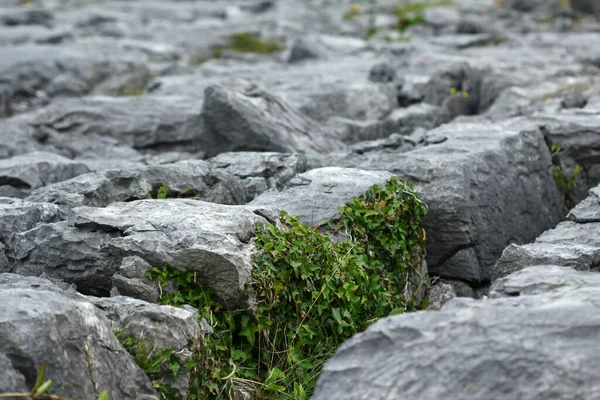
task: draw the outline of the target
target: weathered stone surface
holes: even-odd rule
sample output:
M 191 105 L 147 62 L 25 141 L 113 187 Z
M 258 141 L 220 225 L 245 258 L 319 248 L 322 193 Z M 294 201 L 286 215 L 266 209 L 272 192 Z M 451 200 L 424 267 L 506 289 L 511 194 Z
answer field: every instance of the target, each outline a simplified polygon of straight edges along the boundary
M 573 194 L 578 201 L 587 197 L 588 190 L 600 183 L 600 169 L 598 165 L 600 160 L 600 107 L 591 104 L 583 109 L 560 109 L 556 111 L 545 111 L 535 114 L 539 118 L 539 125 L 543 127 L 543 132 L 550 142 L 562 145 L 558 156 L 561 166 L 569 177 L 578 163 L 583 168 L 572 190 Z
M 191 160 L 178 163 L 108 171 L 86 174 L 67 181 L 45 187 L 35 191 L 27 199 L 31 201 L 47 202 L 70 207 L 85 206 L 104 207 L 116 202 L 137 200 L 156 196 L 159 188 L 164 184 L 168 187 L 168 197 L 196 197 L 202 200 L 224 204 L 244 204 L 246 200 L 246 192 L 239 179 L 225 172 L 214 168 L 205 161 L 197 160 Z
M 427 260 L 430 271 L 437 275 L 473 282 L 490 281 L 492 267 L 506 245 L 513 242 L 524 243 L 531 241 L 543 231 L 554 226 L 562 217 L 562 199 L 552 175 L 550 154 L 542 133 L 535 124 L 519 119 L 493 124 L 487 121 L 458 120 L 428 132 L 425 142 L 441 142 L 399 154 L 394 152 L 353 154 L 342 158 L 332 157 L 325 160 L 326 165 L 336 165 L 371 170 L 385 169 L 413 183 L 429 210 L 424 222 L 427 233 Z
M 296 210 L 306 222 L 315 223 L 314 204 L 325 219 L 335 218 L 340 205 L 393 175 L 412 181 L 430 209 L 426 219 L 429 270 L 448 281 L 433 288 L 432 307 L 453 296 L 481 297 L 494 274 L 493 266 L 504 249 L 505 273 L 542 262 L 598 270 L 599 191 L 570 212 L 569 221 L 525 246 L 562 219 L 563 202 L 552 177 L 554 166 L 561 166 L 568 176 L 578 163 L 583 169 L 572 190 L 579 201 L 599 183 L 600 45 L 594 0 L 571 0 L 572 11 L 551 0 L 453 0 L 451 7 L 430 1 L 421 12 L 424 21 L 398 30 L 397 0 L 360 1 L 353 16 L 346 1 L 315 0 L 141 1 L 54 0 L 1 0 L 0 5 L 0 119 L 0 167 L 27 153 L 44 152 L 101 173 L 86 174 L 41 188 L 25 202 L 0 197 L 0 270 L 50 278 L 67 291 L 56 292 L 45 284 L 13 286 L 11 290 L 46 290 L 79 302 L 77 291 L 105 296 L 118 294 L 154 302 L 160 293 L 146 277 L 148 270 L 167 261 L 178 267 L 195 270 L 229 302 L 246 308 L 253 300 L 240 289 L 247 283 L 252 236 L 257 223 L 277 223 L 276 210 L 258 205 L 230 207 L 187 200 L 139 200 L 165 183 L 175 197 L 191 185 L 206 202 L 242 204 L 256 197 L 271 197 L 272 207 Z M 562 285 L 561 271 L 550 267 L 511 277 L 502 295 L 497 282 L 490 296 L 522 296 L 477 304 L 455 299 L 428 324 L 436 332 L 422 336 L 436 342 L 417 355 L 421 339 L 415 339 L 415 357 L 398 356 L 421 366 L 396 373 L 385 365 L 371 381 L 384 385 L 415 376 L 415 385 L 392 398 L 463 397 L 489 399 L 595 397 L 594 364 L 587 364 L 598 340 L 579 326 L 579 314 L 566 315 L 577 320 L 571 331 L 563 324 L 550 336 L 534 301 L 529 321 L 522 298 Z M 162 338 L 171 326 L 186 332 L 185 323 L 165 327 L 149 322 L 159 308 L 115 297 L 108 306 L 120 317 L 139 307 L 142 325 Z M 244 32 L 283 44 L 285 50 L 271 54 L 244 53 L 227 48 L 232 34 Z M 11 354 L 0 351 L 0 381 L 25 388 L 23 368 L 13 369 Z M 588 354 L 573 353 L 563 336 L 573 334 L 581 344 L 589 339 Z M 520 306 L 489 312 L 471 311 L 498 301 Z M 17 176 L 32 187 L 48 183 L 37 173 Z M 361 381 L 349 375 L 345 389 L 359 397 Z M 4 184 L 0 194 L 22 197 L 27 190 Z M 324 174 L 322 167 L 350 167 L 339 174 Z M 436 335 L 462 328 L 456 340 Z M 452 321 L 452 304 L 466 312 Z M 551 144 L 562 144 L 561 151 L 550 159 Z M 451 368 L 464 364 L 467 372 L 455 376 Z M 402 340 L 417 336 L 414 330 L 404 330 Z M 387 364 L 394 352 L 383 344 Z M 486 349 L 480 339 L 487 335 L 493 339 Z M 556 385 L 555 392 L 546 391 L 545 381 Z M 532 350 L 544 356 L 527 358 Z M 463 388 L 469 378 L 478 384 Z
M 38 141 L 39 136 L 36 135 L 33 129 L 25 124 L 10 120 L 2 120 L 0 124 L 0 137 L 1 141 L 0 146 L 0 159 L 3 159 L 32 152 L 43 150 L 43 146 Z
M 55 205 L 46 203 L 34 203 L 12 198 L 0 198 L 0 240 L 2 244 L 0 246 L 0 272 L 5 272 L 9 264 L 9 260 L 14 256 L 13 247 L 15 238 L 19 233 L 28 231 L 40 225 L 62 221 L 67 219 L 67 215 Z
M 8 84 L 12 92 L 10 99 L 10 109 L 14 112 L 24 111 L 36 106 L 47 104 L 50 96 L 54 97 L 62 95 L 70 96 L 87 94 L 98 84 L 114 76 L 124 74 L 135 75 L 145 70 L 143 54 L 138 53 L 126 52 L 112 45 L 103 45 L 93 44 L 88 46 L 82 45 L 62 46 L 58 48 L 51 45 L 26 45 L 2 49 L 2 56 L 0 60 L 0 73 L 3 83 Z M 73 86 L 74 81 L 83 82 Z M 105 57 L 106 53 L 110 53 L 110 58 Z
M 130 336 L 134 337 L 145 344 L 146 348 L 151 350 L 153 354 L 158 354 L 169 347 L 178 356 L 182 365 L 190 359 L 195 347 L 199 346 L 198 339 L 202 332 L 195 314 L 185 309 L 167 306 L 152 304 L 122 296 L 108 298 L 88 298 L 90 302 L 103 311 L 110 322 L 113 330 L 118 331 L 120 337 L 124 339 Z M 189 388 L 190 373 L 183 367 L 176 376 L 173 375 L 166 364 L 161 372 L 161 380 L 165 385 L 170 384 L 182 397 L 186 398 Z
M 600 286 L 600 274 L 597 272 L 581 272 L 568 267 L 552 265 L 538 265 L 536 266 L 531 266 L 494 281 L 490 289 L 489 294 L 490 298 L 539 295 L 551 293 L 558 293 L 575 289 L 580 289 L 592 286 L 596 287 Z
M 584 13 L 594 14 L 600 17 L 600 4 L 592 0 L 570 0 L 570 4 L 573 10 Z
M 253 152 L 233 152 L 229 153 L 223 153 L 206 161 L 215 168 L 221 170 L 240 178 L 246 190 L 247 196 L 247 201 L 250 201 L 258 195 L 269 189 L 281 189 L 285 183 L 298 174 L 306 171 L 307 167 L 307 160 L 303 155 L 292 153 L 271 153 L 267 152 L 263 153 Z
M 55 135 L 68 137 L 72 142 L 93 134 L 114 138 L 120 143 L 139 149 L 159 147 L 164 150 L 179 147 L 199 151 L 213 142 L 205 135 L 200 114 L 203 104 L 192 98 L 186 97 L 89 97 L 76 99 L 61 99 L 54 102 L 49 106 L 35 113 L 29 123 L 39 130 L 48 130 Z
M 118 270 L 111 278 L 112 289 L 111 294 L 121 295 L 146 301 L 152 303 L 156 303 L 160 296 L 160 291 L 158 285 L 150 280 L 146 275 L 153 267 L 139 256 L 130 256 L 123 258 Z
M 0 194 L 4 195 L 13 194 L 9 197 L 26 197 L 33 190 L 56 182 L 60 182 L 85 173 L 90 171 L 85 164 L 62 157 L 53 153 L 45 152 L 34 152 L 0 160 Z
M 74 208 L 69 221 L 42 225 L 16 235 L 10 262 L 2 271 L 37 277 L 43 273 L 76 285 L 82 293 L 107 295 L 111 288 L 111 279 L 115 273 L 122 274 L 122 264 L 125 257 L 138 256 L 151 265 L 158 266 L 168 263 L 177 268 L 197 271 L 199 280 L 213 290 L 230 304 L 251 305 L 251 300 L 245 291 L 252 265 L 249 254 L 253 248 L 252 239 L 258 223 L 277 223 L 276 213 L 254 207 L 220 205 L 196 200 L 175 199 L 171 200 L 140 200 L 127 203 L 114 203 L 105 208 L 82 207 Z
M 552 266 L 547 269 L 549 274 L 558 276 L 546 278 L 539 267 L 525 278 L 522 274 L 497 286 L 497 291 L 504 291 L 509 297 L 483 301 L 464 299 L 451 300 L 440 312 L 425 311 L 386 318 L 379 321 L 341 346 L 332 360 L 327 362 L 319 379 L 313 400 L 418 398 L 423 399 L 456 398 L 495 399 L 594 398 L 600 391 L 600 386 L 594 377 L 600 362 L 596 356 L 598 349 L 597 332 L 600 328 L 600 318 L 595 311 L 599 305 L 600 279 L 589 274 L 576 275 L 573 271 L 564 276 Z
M 131 356 L 123 349 L 113 333 L 109 322 L 93 304 L 68 297 L 56 290 L 10 287 L 10 281 L 7 287 L 0 283 L 0 301 L 3 305 L 0 312 L 0 363 L 6 368 L 0 378 L 0 392 L 29 392 L 34 385 L 37 369 L 44 361 L 48 361 L 47 377 L 53 380 L 52 392 L 64 396 L 86 398 L 96 398 L 102 390 L 106 390 L 115 398 L 148 399 L 158 397 L 150 381 Z
M 338 220 L 340 208 L 349 201 L 362 195 L 374 184 L 384 184 L 393 175 L 384 171 L 364 171 L 353 168 L 326 167 L 312 170 L 305 173 L 298 175 L 288 182 L 282 190 L 270 190 L 255 198 L 250 204 L 256 206 L 270 206 L 279 208 L 294 216 L 298 217 L 301 222 L 311 225 L 318 225 L 323 222 Z
M 477 294 L 467 283 L 454 280 L 437 280 L 431 287 L 428 293 L 429 301 L 429 305 L 428 310 L 439 310 L 442 306 L 453 298 L 460 297 L 477 298 Z
M 229 90 L 219 86 L 211 86 L 206 89 L 202 115 L 206 124 L 205 128 L 211 137 L 215 138 L 215 144 L 206 150 L 209 155 L 227 151 L 268 151 L 310 153 L 321 153 L 341 149 L 345 146 L 326 132 L 318 123 L 296 111 L 276 96 L 265 89 L 253 86 L 241 92 Z
M 161 77 L 153 79 L 147 87 L 150 95 L 186 95 L 202 98 L 204 90 L 211 85 L 218 85 L 231 89 L 239 89 L 246 86 L 238 81 L 258 83 L 296 109 L 319 122 L 324 122 L 333 117 L 342 117 L 352 119 L 375 119 L 385 117 L 397 104 L 395 83 L 372 83 L 368 79 L 370 69 L 376 63 L 371 55 L 361 55 L 357 54 L 351 57 L 347 56 L 335 57 L 330 60 L 320 60 L 309 63 L 301 63 L 290 66 L 277 63 L 260 63 L 255 65 L 229 66 L 208 63 L 193 74 Z
M 562 222 L 556 228 L 546 231 L 532 243 L 519 246 L 513 244 L 504 250 L 501 258 L 497 261 L 492 270 L 492 278 L 496 280 L 531 265 L 554 265 L 570 267 L 580 271 L 598 270 L 600 263 L 600 220 L 598 216 L 600 212 L 600 203 L 598 199 L 599 187 L 590 190 L 590 196 L 571 211 L 568 216 L 569 221 Z

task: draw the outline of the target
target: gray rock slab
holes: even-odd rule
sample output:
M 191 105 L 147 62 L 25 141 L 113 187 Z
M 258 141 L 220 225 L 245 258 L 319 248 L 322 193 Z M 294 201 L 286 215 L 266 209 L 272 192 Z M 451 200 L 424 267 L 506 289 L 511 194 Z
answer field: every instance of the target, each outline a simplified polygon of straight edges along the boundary
M 325 160 L 326 164 L 370 170 L 386 170 L 413 183 L 418 193 L 428 206 L 429 211 L 424 221 L 427 234 L 427 262 L 431 274 L 473 282 L 489 281 L 493 265 L 509 243 L 528 243 L 545 230 L 554 227 L 562 218 L 562 197 L 552 176 L 552 164 L 548 147 L 537 124 L 519 118 L 496 123 L 475 119 L 459 119 L 428 132 L 426 142 L 436 143 L 408 152 L 370 152 L 337 158 L 333 156 Z
M 553 265 L 569 267 L 579 271 L 597 270 L 600 263 L 600 222 L 597 217 L 600 212 L 600 204 L 598 200 L 598 187 L 590 190 L 590 196 L 569 212 L 568 221 L 560 223 L 553 229 L 546 231 L 532 243 L 521 245 L 514 244 L 506 248 L 492 269 L 492 276 L 494 280 L 504 277 L 531 265 Z
M 44 150 L 44 147 L 38 139 L 40 138 L 32 128 L 25 123 L 11 119 L 5 119 L 0 122 L 0 159 L 3 159 L 32 152 Z
M 391 173 L 383 171 L 365 171 L 353 168 L 325 167 L 311 170 L 296 176 L 291 180 L 280 190 L 270 190 L 255 198 L 250 204 L 256 206 L 270 206 L 279 208 L 286 211 L 289 215 L 297 216 L 301 222 L 311 225 L 318 225 L 324 222 L 339 220 L 339 212 L 341 207 L 354 198 L 360 197 L 374 184 L 382 185 L 392 177 Z
M 563 109 L 551 112 L 545 111 L 534 114 L 540 118 L 539 123 L 549 141 L 561 145 L 561 149 L 558 155 L 562 166 L 568 176 L 578 163 L 583 169 L 573 189 L 575 197 L 579 200 L 586 198 L 588 190 L 600 183 L 600 168 L 599 164 L 600 156 L 600 107 L 587 107 L 583 109 Z
M 81 398 L 96 398 L 102 390 L 108 390 L 113 398 L 159 398 L 150 381 L 131 356 L 123 349 L 113 333 L 109 322 L 92 303 L 74 300 L 54 291 L 22 288 L 1 288 L 0 293 L 0 302 L 4 305 L 0 311 L 0 362 L 5 368 L 0 379 L 0 392 L 28 391 L 33 387 L 37 369 L 44 361 L 48 361 L 47 377 L 53 380 L 52 392 L 65 396 Z
M 67 180 L 76 176 L 90 172 L 86 165 L 49 152 L 32 152 L 2 160 L 0 160 L 0 193 L 4 193 L 6 189 L 15 189 L 21 198 L 25 197 L 33 190 L 53 183 Z
M 112 203 L 143 199 L 157 196 L 158 190 L 164 183 L 168 189 L 167 197 L 194 197 L 206 201 L 225 204 L 246 204 L 246 191 L 240 180 L 236 177 L 213 167 L 207 162 L 200 160 L 189 160 L 172 164 L 147 166 L 139 168 L 133 168 L 92 173 L 79 176 L 70 180 L 44 187 L 35 191 L 27 199 L 31 201 L 53 203 L 61 206 L 72 207 L 82 206 L 105 207 Z
M 247 194 L 247 201 L 250 201 L 258 195 L 269 189 L 280 189 L 288 181 L 298 174 L 306 171 L 307 167 L 307 160 L 303 155 L 295 153 L 249 152 L 231 152 L 220 154 L 206 161 L 215 168 L 224 171 L 241 179 Z
M 597 355 L 600 317 L 595 311 L 599 305 L 600 283 L 599 279 L 585 280 L 589 275 L 581 275 L 579 283 L 563 291 L 486 300 L 454 299 L 438 312 L 424 311 L 382 319 L 341 346 L 334 357 L 327 362 L 319 378 L 313 400 L 393 399 L 406 398 L 433 399 L 448 398 L 465 399 L 540 399 L 553 398 L 572 399 L 595 398 L 600 392 L 600 385 L 595 378 L 595 372 L 600 365 Z M 547 280 L 542 276 L 540 286 Z M 536 275 L 544 272 L 535 270 Z
M 125 51 L 112 45 L 99 45 L 90 44 L 86 45 L 55 46 L 49 45 L 24 45 L 2 49 L 3 56 L 0 60 L 0 74 L 3 78 L 3 82 L 9 85 L 13 93 L 9 100 L 11 110 L 16 113 L 28 110 L 33 107 L 47 104 L 50 97 L 64 95 L 69 96 L 85 94 L 92 90 L 95 86 L 109 78 L 124 74 L 135 74 L 146 71 L 144 63 L 145 59 L 143 54 Z M 72 82 L 81 82 L 74 86 Z
M 541 295 L 549 293 L 559 293 L 575 289 L 581 289 L 591 286 L 600 287 L 600 274 L 597 272 L 582 272 L 568 267 L 553 265 L 537 265 L 524 268 L 494 282 L 491 287 L 489 293 L 489 298 Z
M 18 233 L 28 231 L 42 225 L 62 221 L 67 219 L 67 215 L 57 205 L 46 203 L 35 203 L 13 198 L 0 197 L 0 236 L 2 244 L 0 256 L 0 268 L 7 268 L 9 262 L 8 260 L 12 255 L 12 247 L 15 237 Z
M 159 354 L 166 349 L 170 349 L 178 356 L 180 364 L 185 364 L 192 356 L 199 345 L 198 340 L 201 336 L 202 332 L 195 313 L 181 308 L 152 304 L 122 296 L 107 298 L 89 298 L 90 302 L 103 311 L 110 322 L 113 330 L 118 331 L 121 338 L 125 339 L 130 336 L 136 337 L 154 355 Z M 183 367 L 175 377 L 165 364 L 159 374 L 159 378 L 163 384 L 172 386 L 176 393 L 184 398 L 188 396 L 189 388 L 190 372 Z
M 278 223 L 276 213 L 257 207 L 220 205 L 197 200 L 175 199 L 171 200 L 140 200 L 127 203 L 114 203 L 105 208 L 83 207 L 75 208 L 69 221 L 42 225 L 16 235 L 10 264 L 2 270 L 29 276 L 38 276 L 44 273 L 50 277 L 76 284 L 79 291 L 86 294 L 107 295 L 111 288 L 111 279 L 115 273 L 122 274 L 122 264 L 125 257 L 138 256 L 152 266 L 162 266 L 165 262 L 179 269 L 198 271 L 198 280 L 213 290 L 230 305 L 251 306 L 251 294 L 245 291 L 245 285 L 249 282 L 252 265 L 250 255 L 253 248 L 252 239 L 258 224 Z
M 121 144 L 137 149 L 160 148 L 164 150 L 176 147 L 203 151 L 205 146 L 213 143 L 205 134 L 201 117 L 202 103 L 190 97 L 98 97 L 72 99 L 68 98 L 55 101 L 49 106 L 38 111 L 29 118 L 29 124 L 39 131 L 49 130 L 55 136 L 62 136 L 73 142 L 92 134 L 114 138 Z
M 224 65 L 220 63 L 207 63 L 193 73 L 173 76 L 157 77 L 148 84 L 148 92 L 152 95 L 182 95 L 201 96 L 207 86 L 215 84 L 229 88 L 238 86 L 233 81 L 238 80 L 260 84 L 298 110 L 319 122 L 324 122 L 334 116 L 361 120 L 382 118 L 397 106 L 395 83 L 389 82 L 384 84 L 372 82 L 368 80 L 370 69 L 382 58 L 369 54 L 358 53 L 352 57 L 348 56 L 334 57 L 330 60 L 318 60 L 313 62 L 288 65 L 276 63 L 262 63 L 254 65 Z
M 217 86 L 210 86 L 206 89 L 202 114 L 208 134 L 214 138 L 215 142 L 213 148 L 207 148 L 207 154 L 212 155 L 227 151 L 264 151 L 314 153 L 324 153 L 346 147 L 325 130 L 320 124 L 297 111 L 275 95 L 265 89 L 253 85 L 242 91 L 235 91 Z

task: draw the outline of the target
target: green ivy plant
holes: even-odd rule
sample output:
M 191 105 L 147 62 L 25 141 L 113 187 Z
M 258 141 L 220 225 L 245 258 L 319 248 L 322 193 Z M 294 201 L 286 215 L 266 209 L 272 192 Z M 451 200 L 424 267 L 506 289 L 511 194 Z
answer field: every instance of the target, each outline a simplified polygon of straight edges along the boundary
M 113 332 L 121 344 L 134 358 L 138 365 L 151 380 L 155 389 L 165 398 L 176 400 L 183 400 L 171 386 L 170 384 L 164 382 L 164 379 L 167 374 L 172 374 L 172 376 L 177 376 L 183 364 L 180 358 L 176 355 L 171 347 L 166 348 L 160 351 L 157 351 L 150 347 L 148 343 L 134 336 L 130 335 L 125 336 L 122 331 L 117 330 Z
M 258 304 L 254 312 L 231 310 L 201 282 L 193 271 L 183 271 L 168 265 L 154 268 L 147 275 L 158 283 L 163 291 L 159 303 L 177 306 L 188 304 L 199 310 L 199 315 L 209 323 L 213 332 L 204 334 L 195 348 L 195 355 L 182 367 L 190 371 L 189 399 L 236 399 L 241 392 L 248 392 L 258 399 L 309 399 L 322 367 L 339 345 L 381 317 L 427 307 L 426 289 L 428 282 L 422 267 L 425 254 L 425 234 L 422 221 L 427 209 L 409 184 L 392 177 L 384 186 L 375 185 L 361 198 L 354 199 L 341 208 L 339 221 L 324 228 L 307 226 L 294 217 L 281 213 L 281 229 L 271 225 L 258 226 L 255 238 L 257 250 L 252 258 L 254 265 L 250 289 Z M 139 362 L 157 360 L 151 355 L 145 354 Z M 164 363 L 173 361 L 170 354 L 162 357 Z

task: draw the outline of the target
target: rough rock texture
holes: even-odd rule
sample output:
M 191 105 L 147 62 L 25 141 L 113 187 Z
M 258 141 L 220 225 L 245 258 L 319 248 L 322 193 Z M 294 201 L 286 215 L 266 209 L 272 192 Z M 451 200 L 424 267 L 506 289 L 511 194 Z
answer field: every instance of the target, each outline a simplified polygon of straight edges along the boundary
M 124 75 L 135 76 L 145 72 L 144 57 L 141 53 L 126 52 L 111 44 L 90 44 L 55 47 L 51 45 L 27 45 L 2 49 L 3 55 L 0 61 L 0 74 L 12 93 L 8 98 L 10 110 L 14 112 L 27 110 L 33 107 L 46 104 L 51 97 L 62 96 L 74 96 L 89 93 L 96 86 L 102 83 L 109 84 L 109 80 L 115 77 Z
M 34 385 L 37 367 L 48 360 L 47 377 L 55 381 L 51 391 L 66 396 L 80 396 L 93 399 L 103 390 L 107 390 L 115 398 L 148 399 L 158 397 L 149 379 L 137 365 L 132 357 L 123 349 L 113 333 L 109 322 L 92 303 L 72 299 L 58 292 L 39 289 L 5 287 L 0 283 L 0 300 L 3 305 L 0 313 L 0 362 L 4 366 L 0 384 L 0 393 L 17 391 L 28 392 Z
M 567 266 L 582 271 L 597 270 L 600 265 L 600 186 L 590 190 L 590 196 L 569 212 L 568 221 L 561 223 L 553 229 L 546 231 L 532 243 L 521 245 L 511 245 L 504 250 L 501 257 L 494 266 L 492 272 L 493 279 L 501 278 L 530 265 L 558 265 Z
M 235 307 L 252 307 L 251 295 L 242 293 L 251 269 L 249 256 L 256 223 L 277 223 L 277 208 L 314 223 L 337 217 L 340 205 L 393 175 L 413 183 L 430 210 L 425 222 L 428 237 L 427 261 L 435 286 L 429 300 L 437 308 L 449 297 L 483 297 L 491 280 L 536 263 L 596 271 L 600 265 L 598 189 L 570 213 L 569 220 L 533 241 L 564 218 L 565 196 L 572 204 L 600 184 L 600 41 L 598 40 L 598 2 L 594 0 L 453 0 L 452 3 L 429 1 L 415 7 L 413 22 L 395 12 L 399 0 L 351 1 L 312 0 L 0 0 L 0 271 L 51 279 L 62 291 L 56 292 L 48 284 L 12 286 L 12 290 L 44 290 L 86 304 L 92 301 L 76 294 L 120 295 L 138 300 L 110 300 L 114 316 L 139 308 L 142 321 L 156 309 L 139 301 L 156 301 L 161 293 L 145 274 L 165 262 L 191 270 Z M 552 348 L 556 336 L 525 317 L 526 308 L 467 312 L 497 302 L 520 302 L 522 297 L 474 303 L 454 299 L 449 302 L 467 309 L 454 325 L 446 327 L 449 310 L 429 316 L 435 335 L 459 329 L 464 320 L 482 318 L 482 328 L 464 323 L 465 334 L 454 341 L 458 356 L 440 351 L 449 346 L 429 344 L 443 371 L 462 362 L 468 369 L 483 360 L 458 378 L 437 372 L 436 362 L 422 358 L 411 391 L 395 397 L 466 397 L 458 392 L 459 383 L 470 378 L 484 383 L 468 386 L 469 398 L 597 398 L 594 365 L 576 365 L 594 351 L 595 343 L 579 358 L 579 348 Z M 14 352 L 0 351 L 1 388 L 22 388 L 23 368 L 13 369 Z M 559 192 L 553 176 L 560 167 L 568 180 L 578 164 L 579 176 L 568 195 Z M 583 312 L 567 314 L 582 342 L 594 336 L 577 328 L 586 323 Z M 165 183 L 170 197 L 192 197 L 186 200 L 147 200 Z M 509 370 L 511 386 L 485 392 Z M 569 362 L 579 372 L 572 387 L 569 373 L 558 375 Z M 486 349 L 481 338 L 507 333 Z M 60 365 L 67 373 L 81 374 L 80 364 Z M 343 387 L 356 396 L 358 378 Z M 147 325 L 162 338 L 164 326 Z M 74 398 L 92 398 L 84 387 Z M 60 328 L 78 330 L 81 320 Z M 134 398 L 130 391 L 114 398 Z M 545 389 L 556 382 L 556 394 Z
M 215 141 L 215 147 L 206 149 L 208 154 L 215 154 L 226 151 L 269 151 L 288 152 L 292 151 L 302 153 L 310 152 L 323 153 L 328 151 L 341 149 L 345 146 L 329 135 L 319 124 L 290 107 L 283 101 L 267 90 L 257 87 L 250 87 L 241 92 L 229 90 L 221 87 L 209 86 L 205 92 L 204 108 L 202 114 L 206 125 L 206 129 Z
M 361 196 L 374 184 L 383 184 L 393 176 L 386 171 L 365 171 L 349 168 L 325 167 L 327 168 L 314 169 L 302 174 L 298 175 L 288 182 L 282 190 L 273 189 L 266 192 L 254 199 L 250 204 L 256 206 L 268 206 L 277 207 L 292 215 L 297 216 L 301 222 L 311 225 L 318 225 L 323 222 L 339 220 L 339 212 L 341 207 L 353 198 Z
M 590 286 L 600 286 L 600 275 L 596 272 L 581 272 L 568 267 L 553 265 L 538 265 L 529 267 L 502 278 L 498 279 L 492 284 L 489 294 L 490 298 L 525 296 L 537 295 L 549 293 L 555 293 L 567 291 L 574 289 L 584 289 Z
M 1 160 L 0 161 L 0 194 L 15 197 L 26 197 L 32 190 L 57 182 L 64 181 L 76 176 L 90 172 L 87 166 L 81 162 L 73 161 L 58 155 L 46 152 L 33 152 Z
M 138 256 L 151 265 L 158 266 L 167 263 L 181 269 L 198 271 L 199 279 L 230 304 L 250 305 L 251 301 L 244 289 L 250 275 L 251 265 L 252 237 L 258 223 L 270 223 L 262 214 L 275 223 L 278 218 L 267 210 L 261 211 L 258 207 L 226 206 L 195 200 L 140 200 L 127 203 L 114 203 L 105 208 L 79 207 L 73 209 L 71 218 L 67 221 L 42 225 L 16 235 L 11 259 L 3 271 L 38 277 L 42 273 L 76 285 L 84 293 L 105 295 L 111 290 L 111 277 L 120 270 L 124 257 Z
M 268 189 L 278 189 L 282 188 L 284 184 L 298 174 L 306 171 L 307 167 L 307 161 L 305 157 L 299 154 L 290 153 L 248 152 L 232 152 L 230 153 L 223 153 L 207 161 L 215 168 L 221 170 L 240 178 L 246 190 L 247 197 L 247 201 L 251 201 L 255 197 Z
M 348 154 L 344 157 L 326 157 L 323 164 L 374 170 L 383 166 L 393 174 L 412 182 L 429 209 L 425 222 L 427 234 L 427 260 L 430 271 L 437 275 L 474 282 L 490 281 L 492 267 L 504 248 L 510 243 L 528 243 L 544 230 L 552 227 L 562 219 L 562 199 L 552 175 L 552 164 L 550 154 L 542 132 L 536 124 L 518 118 L 494 124 L 484 120 L 459 120 L 428 132 L 424 140 L 431 144 L 403 154 L 374 152 Z
M 45 187 L 35 191 L 27 199 L 31 201 L 47 202 L 69 207 L 85 206 L 104 207 L 116 202 L 137 200 L 156 196 L 159 189 L 163 184 L 168 186 L 167 197 L 193 197 L 206 201 L 224 204 L 244 204 L 246 199 L 246 192 L 239 179 L 227 173 L 214 168 L 205 161 L 197 160 L 187 160 L 178 163 L 108 171 L 86 174 L 67 181 Z
M 55 136 L 68 136 L 70 141 L 80 140 L 91 134 L 106 136 L 116 139 L 119 143 L 131 146 L 137 149 L 153 148 L 160 146 L 164 149 L 180 147 L 196 151 L 202 150 L 207 143 L 200 114 L 203 104 L 191 97 L 124 97 L 120 98 L 106 97 L 95 97 L 57 100 L 47 107 L 36 112 L 28 122 L 39 131 L 48 131 Z
M 152 304 L 122 296 L 107 298 L 89 298 L 92 303 L 103 311 L 112 325 L 112 329 L 118 331 L 120 338 L 126 338 L 132 336 L 144 343 L 154 354 L 158 354 L 164 350 L 170 348 L 179 356 L 180 362 L 184 363 L 190 359 L 193 351 L 198 344 L 198 339 L 202 333 L 196 314 L 187 310 L 174 307 Z M 185 398 L 188 392 L 190 373 L 183 368 L 175 377 L 165 366 L 165 371 L 161 371 L 163 383 L 172 385 L 178 393 Z
M 451 301 L 438 312 L 426 311 L 385 318 L 341 346 L 334 357 L 326 364 L 318 382 L 313 399 L 388 399 L 409 398 L 430 399 L 449 398 L 490 399 L 542 399 L 551 398 L 572 399 L 595 398 L 600 392 L 600 386 L 593 376 L 600 365 L 595 353 L 599 350 L 596 332 L 600 329 L 600 318 L 595 311 L 599 304 L 600 282 L 597 274 L 582 274 L 552 266 L 523 271 L 518 275 L 507 278 L 493 287 L 494 297 L 508 296 L 485 301 L 457 299 Z

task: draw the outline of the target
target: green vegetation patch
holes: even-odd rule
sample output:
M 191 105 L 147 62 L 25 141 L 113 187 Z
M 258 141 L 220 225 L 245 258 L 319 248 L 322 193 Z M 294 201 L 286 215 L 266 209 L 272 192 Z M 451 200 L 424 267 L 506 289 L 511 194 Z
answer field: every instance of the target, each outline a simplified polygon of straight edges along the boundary
M 199 310 L 199 315 L 209 323 L 213 332 L 204 334 L 191 359 L 181 366 L 190 372 L 189 399 L 236 399 L 242 391 L 261 399 L 309 399 L 322 367 L 340 344 L 382 317 L 427 307 L 426 291 L 428 280 L 422 266 L 425 253 L 425 235 L 422 220 L 427 210 L 411 185 L 392 177 L 384 186 L 375 185 L 362 197 L 348 202 L 340 211 L 340 221 L 323 232 L 320 228 L 307 226 L 294 217 L 281 213 L 281 228 L 271 225 L 258 226 L 255 238 L 257 250 L 252 258 L 254 266 L 251 283 L 247 289 L 256 296 L 256 310 L 231 310 L 197 279 L 194 271 L 183 271 L 168 265 L 151 269 L 147 277 L 160 283 L 162 294 L 159 303 L 177 306 L 189 304 Z M 154 356 L 142 352 L 141 361 L 156 368 Z M 155 384 L 165 399 L 174 399 L 169 387 L 162 387 Z M 173 358 L 170 353 L 162 357 L 172 371 Z
M 227 43 L 222 49 L 227 49 L 242 53 L 252 53 L 266 55 L 280 52 L 284 50 L 282 44 L 276 41 L 262 40 L 250 33 L 240 33 L 230 36 Z
M 426 21 L 423 13 L 425 9 L 439 7 L 449 7 L 454 4 L 448 0 L 439 0 L 441 1 L 429 2 L 420 2 L 401 4 L 395 8 L 395 13 L 398 17 L 397 28 L 402 32 L 409 27 L 412 26 L 425 23 Z
M 241 53 L 265 55 L 269 55 L 281 52 L 286 48 L 278 41 L 260 39 L 251 33 L 244 32 L 231 35 L 228 39 L 226 44 L 214 49 L 211 54 L 199 54 L 193 58 L 192 63 L 197 65 L 202 64 L 211 59 L 220 59 L 223 55 L 223 50 L 229 50 Z
M 362 14 L 360 7 L 357 3 L 352 3 L 344 15 L 344 20 L 349 21 L 351 21 L 355 19 Z

